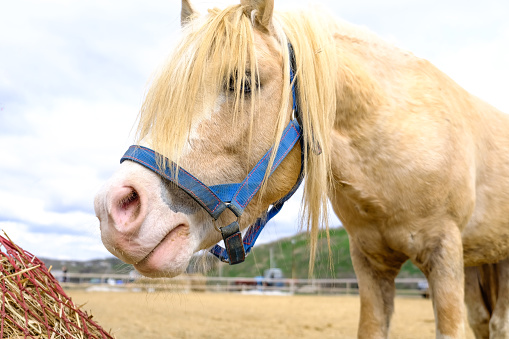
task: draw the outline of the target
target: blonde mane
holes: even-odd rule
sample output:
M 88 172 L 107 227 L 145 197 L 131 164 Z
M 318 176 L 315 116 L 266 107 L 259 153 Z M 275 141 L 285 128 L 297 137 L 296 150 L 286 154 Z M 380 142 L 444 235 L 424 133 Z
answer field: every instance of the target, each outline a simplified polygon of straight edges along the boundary
M 170 59 L 152 84 L 141 110 L 138 129 L 138 142 L 149 137 L 151 145 L 158 152 L 177 162 L 188 138 L 193 122 L 199 119 L 205 107 L 215 100 L 229 79 L 237 79 L 234 84 L 235 112 L 242 106 L 244 94 L 241 87 L 248 75 L 251 84 L 255 84 L 258 72 L 252 18 L 257 13 L 249 13 L 239 4 L 222 10 L 214 9 L 209 11 L 208 15 L 190 20 L 183 29 L 182 37 Z M 279 111 L 278 123 L 274 132 L 274 140 L 279 140 L 287 122 L 289 106 L 292 100 L 289 73 L 289 56 L 287 42 L 290 41 L 295 52 L 297 68 L 295 78 L 298 84 L 299 104 L 302 116 L 305 168 L 305 183 L 303 199 L 302 222 L 310 233 L 311 262 L 310 271 L 313 266 L 319 228 L 321 224 L 328 230 L 327 215 L 328 193 L 330 185 L 330 135 L 335 121 L 338 65 L 333 33 L 336 27 L 334 20 L 321 14 L 312 15 L 308 12 L 276 13 L 273 24 L 274 31 L 280 43 L 283 57 L 283 81 L 282 100 Z M 258 98 L 258 91 L 253 90 L 254 98 L 251 102 L 251 113 Z M 323 152 L 320 156 L 310 151 L 319 144 Z

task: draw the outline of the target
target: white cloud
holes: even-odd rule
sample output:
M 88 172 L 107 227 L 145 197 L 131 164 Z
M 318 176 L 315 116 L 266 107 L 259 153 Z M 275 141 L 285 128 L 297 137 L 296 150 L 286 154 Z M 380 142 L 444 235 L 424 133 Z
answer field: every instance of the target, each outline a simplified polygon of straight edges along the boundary
M 91 232 L 84 230 L 78 234 L 69 234 L 58 232 L 51 232 L 45 233 L 35 232 L 25 224 L 13 222 L 0 222 L 0 227 L 12 240 L 16 245 L 38 257 L 43 258 L 51 258 L 65 260 L 77 260 L 91 258 L 104 258 L 112 256 L 104 247 L 101 242 L 99 231 Z

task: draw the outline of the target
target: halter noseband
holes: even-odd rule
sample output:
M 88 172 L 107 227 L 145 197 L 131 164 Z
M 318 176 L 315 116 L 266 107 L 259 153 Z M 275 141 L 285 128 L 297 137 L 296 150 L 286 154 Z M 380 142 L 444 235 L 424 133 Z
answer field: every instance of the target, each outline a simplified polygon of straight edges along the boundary
M 268 221 L 280 211 L 286 201 L 293 195 L 300 185 L 303 179 L 303 165 L 302 161 L 304 154 L 303 144 L 301 140 L 301 168 L 298 180 L 293 187 L 283 198 L 272 204 L 271 208 L 250 227 L 243 240 L 240 231 L 238 220 L 246 207 L 260 188 L 266 173 L 273 148 L 269 149 L 241 183 L 225 184 L 208 186 L 170 160 L 150 149 L 139 145 L 131 145 L 119 162 L 127 160 L 133 161 L 155 172 L 164 178 L 174 183 L 191 197 L 208 212 L 215 221 L 228 208 L 238 219 L 232 223 L 219 229 L 224 241 L 225 249 L 217 244 L 209 251 L 221 260 L 231 265 L 243 262 L 250 251 L 259 235 Z M 290 56 L 290 76 L 292 91 L 294 119 L 290 121 L 283 133 L 269 175 L 270 176 L 302 137 L 302 131 L 299 122 L 301 118 L 297 103 L 296 81 L 294 81 L 295 59 L 292 45 L 288 44 Z M 157 163 L 157 159 L 163 159 L 166 165 L 164 171 Z

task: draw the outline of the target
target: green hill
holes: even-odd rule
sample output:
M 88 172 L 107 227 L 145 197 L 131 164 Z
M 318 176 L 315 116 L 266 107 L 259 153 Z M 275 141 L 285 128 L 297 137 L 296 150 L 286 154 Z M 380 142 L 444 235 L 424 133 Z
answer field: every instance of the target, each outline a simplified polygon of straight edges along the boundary
M 307 233 L 302 233 L 292 237 L 278 240 L 274 242 L 254 247 L 244 263 L 231 266 L 220 263 L 216 264 L 212 270 L 206 274 L 210 276 L 239 277 L 248 277 L 263 276 L 264 270 L 270 268 L 270 252 L 272 251 L 273 266 L 282 269 L 285 277 L 292 278 L 292 266 L 294 270 L 294 278 L 308 278 L 309 258 L 309 242 Z M 330 259 L 325 234 L 322 230 L 319 236 L 317 254 L 314 270 L 314 278 L 346 278 L 355 277 L 350 257 L 348 236 L 344 228 L 331 228 L 330 233 L 332 265 Z M 399 277 L 423 277 L 422 273 L 409 261 L 404 264 Z M 219 265 L 223 266 L 220 273 Z

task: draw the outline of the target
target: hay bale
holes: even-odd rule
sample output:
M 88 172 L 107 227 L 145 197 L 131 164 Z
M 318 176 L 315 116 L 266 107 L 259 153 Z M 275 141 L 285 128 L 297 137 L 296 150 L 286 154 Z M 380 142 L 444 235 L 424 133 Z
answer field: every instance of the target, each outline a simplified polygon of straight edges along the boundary
M 92 320 L 92 316 L 83 311 L 72 302 L 71 298 L 67 296 L 58 282 L 51 274 L 42 261 L 15 245 L 6 235 L 7 239 L 0 235 L 0 287 L 2 292 L 0 303 L 1 322 L 0 327 L 0 338 L 112 338 L 111 334 L 105 331 Z

